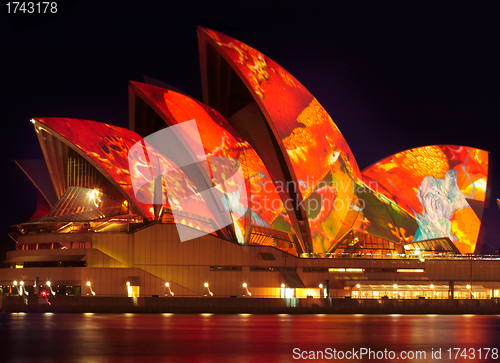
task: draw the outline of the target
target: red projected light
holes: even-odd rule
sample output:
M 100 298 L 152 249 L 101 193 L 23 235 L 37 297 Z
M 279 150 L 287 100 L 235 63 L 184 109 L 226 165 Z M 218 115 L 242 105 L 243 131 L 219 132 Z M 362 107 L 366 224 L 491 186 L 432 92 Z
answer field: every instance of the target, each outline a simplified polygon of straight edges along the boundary
M 207 157 L 230 157 L 238 160 L 242 166 L 245 179 L 246 189 L 248 193 L 249 206 L 252 210 L 252 224 L 259 225 L 290 231 L 291 226 L 273 224 L 282 212 L 286 216 L 286 211 L 271 179 L 271 175 L 256 152 L 218 112 L 203 104 L 185 95 L 169 90 L 146 84 L 131 81 L 130 86 L 132 91 L 151 105 L 165 121 L 169 126 L 176 125 L 192 119 L 196 120 L 199 133 Z M 224 180 L 223 174 L 228 175 L 235 173 L 225 168 L 210 167 L 212 180 Z M 229 191 L 234 194 L 238 190 L 237 186 Z

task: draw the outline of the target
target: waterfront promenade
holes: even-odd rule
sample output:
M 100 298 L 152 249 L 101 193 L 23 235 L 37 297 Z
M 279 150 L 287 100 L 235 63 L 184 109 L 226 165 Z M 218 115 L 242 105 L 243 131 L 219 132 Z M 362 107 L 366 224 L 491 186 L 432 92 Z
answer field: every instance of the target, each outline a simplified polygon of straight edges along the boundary
M 291 298 L 287 299 L 277 298 L 183 297 L 140 297 L 136 298 L 126 297 L 72 296 L 53 296 L 48 298 L 37 296 L 22 297 L 18 296 L 2 296 L 2 312 L 69 312 L 82 313 L 86 312 L 101 313 L 215 313 L 290 314 L 429 314 L 500 314 L 500 299 L 362 299 L 340 298 Z

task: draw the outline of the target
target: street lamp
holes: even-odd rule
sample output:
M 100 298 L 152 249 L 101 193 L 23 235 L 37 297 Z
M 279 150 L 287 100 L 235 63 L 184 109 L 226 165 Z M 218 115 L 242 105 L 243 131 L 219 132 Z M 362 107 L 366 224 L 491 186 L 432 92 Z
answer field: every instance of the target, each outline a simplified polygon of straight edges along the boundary
M 353 292 L 353 295 L 359 298 L 363 297 L 361 295 L 360 289 L 361 285 L 359 283 L 355 285 L 355 286 L 357 290 L 358 291 Z
M 48 281 L 47 280 L 46 285 L 49 289 L 52 295 L 55 295 L 55 293 L 52 289 L 51 287 L 51 283 L 52 282 Z
M 324 297 L 324 292 L 323 290 L 324 286 L 321 282 L 318 286 L 319 288 L 319 293 L 320 297 Z
M 434 289 L 434 284 L 430 284 L 429 286 L 432 291 L 432 297 L 433 299 L 436 298 L 436 291 Z
M 243 283 L 243 288 L 245 288 L 248 296 L 251 296 L 251 292 L 249 292 L 247 283 Z
M 133 298 L 135 297 L 132 286 L 131 285 L 130 281 L 128 281 L 126 282 L 127 290 L 127 296 L 129 297 L 133 297 Z
M 286 291 L 285 287 L 286 287 L 285 283 L 283 283 L 279 286 L 281 286 L 280 291 L 280 296 L 281 298 L 285 298 L 286 296 Z
M 213 294 L 210 289 L 209 286 L 208 282 L 205 282 L 204 285 L 205 289 L 206 287 L 208 291 L 211 297 L 212 295 L 213 297 Z
M 91 282 L 89 281 L 87 281 L 86 284 L 89 288 L 91 292 L 92 295 L 95 296 L 95 292 L 93 290 L 91 286 Z
M 167 289 L 169 294 L 172 296 L 174 296 L 174 293 L 171 291 L 169 282 L 166 282 L 165 285 L 166 289 Z M 167 296 L 168 296 L 168 294 L 164 294 Z
M 467 284 L 466 287 L 469 291 L 470 289 L 470 296 L 471 300 L 473 295 L 472 294 L 472 288 L 471 290 L 472 286 L 469 284 Z

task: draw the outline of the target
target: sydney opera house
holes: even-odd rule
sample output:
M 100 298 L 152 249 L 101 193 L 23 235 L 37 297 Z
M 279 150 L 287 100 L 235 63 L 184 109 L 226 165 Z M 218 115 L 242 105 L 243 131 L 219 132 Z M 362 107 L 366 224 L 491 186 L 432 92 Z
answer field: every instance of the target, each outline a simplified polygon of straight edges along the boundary
M 488 152 L 472 147 L 452 145 L 430 145 L 402 151 L 361 170 L 339 129 L 318 101 L 290 74 L 262 53 L 235 39 L 208 29 L 198 28 L 203 103 L 159 81 L 129 83 L 129 129 L 81 119 L 43 117 L 31 120 L 44 156 L 44 161 L 16 161 L 38 190 L 38 207 L 33 217 L 12 227 L 17 250 L 8 252 L 0 277 L 3 293 L 17 294 L 22 280 L 25 289 L 48 289 L 63 295 L 148 296 L 344 297 L 365 298 L 499 298 L 500 282 L 500 262 L 475 256 L 481 251 L 481 218 L 487 195 Z

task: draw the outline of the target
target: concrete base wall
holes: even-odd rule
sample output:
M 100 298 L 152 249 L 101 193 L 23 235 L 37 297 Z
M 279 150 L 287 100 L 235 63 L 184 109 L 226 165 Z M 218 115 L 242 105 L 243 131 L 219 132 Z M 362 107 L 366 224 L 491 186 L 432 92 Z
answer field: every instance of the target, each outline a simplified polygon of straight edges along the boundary
M 53 296 L 48 298 L 50 305 L 44 297 L 34 297 L 25 298 L 17 296 L 3 296 L 1 309 L 5 312 L 69 312 L 82 313 L 86 312 L 97 313 L 234 313 L 273 314 L 277 313 L 300 314 L 318 313 L 333 314 L 500 314 L 500 299 L 478 300 L 471 299 L 465 300 L 433 300 L 415 299 L 411 300 L 367 299 L 313 299 L 309 298 L 299 299 L 259 298 L 217 298 L 193 297 L 189 298 L 153 297 L 143 297 L 137 298 L 119 297 Z

